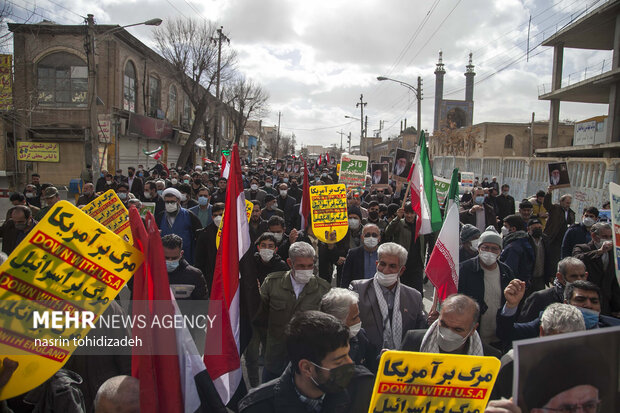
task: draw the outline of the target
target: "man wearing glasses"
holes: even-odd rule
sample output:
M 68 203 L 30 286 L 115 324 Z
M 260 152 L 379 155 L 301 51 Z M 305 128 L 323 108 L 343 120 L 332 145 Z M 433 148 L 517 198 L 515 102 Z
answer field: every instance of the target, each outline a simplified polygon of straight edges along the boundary
M 377 225 L 373 224 L 368 224 L 363 227 L 360 246 L 349 250 L 344 264 L 341 285 L 342 288 L 347 288 L 352 281 L 358 279 L 369 279 L 373 278 L 376 271 L 376 261 L 378 260 L 377 251 L 381 238 L 380 231 Z
M 460 264 L 458 292 L 470 296 L 479 303 L 480 311 L 479 334 L 483 343 L 502 349 L 501 341 L 496 337 L 496 314 L 505 302 L 503 291 L 514 277 L 512 270 L 505 264 L 498 260 L 502 250 L 502 239 L 493 226 L 489 226 L 480 236 L 478 249 L 479 255 Z

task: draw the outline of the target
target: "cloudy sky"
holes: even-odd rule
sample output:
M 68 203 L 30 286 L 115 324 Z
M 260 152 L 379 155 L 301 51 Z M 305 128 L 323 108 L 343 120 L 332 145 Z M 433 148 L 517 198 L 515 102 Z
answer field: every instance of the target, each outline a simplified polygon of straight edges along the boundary
M 278 112 L 282 114 L 281 127 L 284 134 L 295 133 L 298 144 L 340 144 L 339 132 L 352 133 L 354 146 L 359 142 L 360 121 L 346 119 L 345 115 L 361 117 L 356 104 L 363 93 L 370 137 L 384 122 L 383 138 L 398 135 L 401 121 L 406 118 L 408 125 L 415 125 L 416 103 L 414 94 L 404 87 L 392 82 L 378 82 L 375 77 L 382 75 L 415 85 L 418 75 L 423 78 L 422 128 L 432 129 L 433 122 L 435 67 L 439 50 L 443 51 L 446 70 L 444 99 L 464 99 L 465 67 L 471 51 L 476 73 L 474 95 L 474 123 L 489 121 L 529 122 L 533 110 L 537 120 L 549 119 L 549 103 L 537 99 L 540 90 L 551 82 L 552 49 L 538 46 L 541 41 L 594 6 L 603 4 L 605 0 L 215 0 L 8 0 L 13 6 L 13 21 L 22 22 L 25 16 L 32 15 L 30 22 L 48 19 L 61 24 L 79 24 L 87 13 L 93 13 L 98 23 L 123 25 L 158 17 L 165 20 L 179 16 L 209 20 L 223 27 L 239 57 L 239 69 L 248 77 L 260 83 L 270 94 L 270 111 L 265 124 L 277 124 Z M 564 54 L 564 85 L 581 80 L 609 67 L 611 52 L 568 50 Z M 567 104 L 561 106 L 560 119 L 577 120 L 607 113 L 607 105 Z M 152 45 L 152 33 L 149 27 L 127 29 L 145 43 Z M 530 17 L 530 58 L 526 61 L 528 24 Z

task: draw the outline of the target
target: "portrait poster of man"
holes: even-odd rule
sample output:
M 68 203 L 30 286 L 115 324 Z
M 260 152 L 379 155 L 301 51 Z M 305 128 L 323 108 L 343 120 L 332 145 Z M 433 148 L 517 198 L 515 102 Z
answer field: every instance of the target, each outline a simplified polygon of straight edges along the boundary
M 413 162 L 415 156 L 415 152 L 409 151 L 399 148 L 398 148 L 395 155 L 394 160 L 392 172 L 392 179 L 398 181 L 406 181 Z
M 383 188 L 388 186 L 389 167 L 388 164 L 382 163 L 371 163 L 371 188 Z
M 560 334 L 513 342 L 514 352 L 514 375 L 513 398 L 524 413 L 575 412 L 618 412 L 620 408 L 619 403 L 620 326 L 613 327 Z
M 388 170 L 392 170 L 392 164 L 393 158 L 389 156 L 381 156 L 380 158 L 380 162 L 388 164 L 389 167 Z
M 292 173 L 293 167 L 293 162 L 289 160 L 286 161 L 285 172 L 288 173 Z
M 570 181 L 566 162 L 557 162 L 548 164 L 549 173 L 549 177 L 550 187 L 555 188 L 570 187 Z
M 293 173 L 298 174 L 300 173 L 301 167 L 301 163 L 299 161 L 295 161 L 293 167 Z
M 275 170 L 278 171 L 283 171 L 283 164 L 284 166 L 283 160 L 278 159 L 277 161 L 276 159 L 276 163 Z

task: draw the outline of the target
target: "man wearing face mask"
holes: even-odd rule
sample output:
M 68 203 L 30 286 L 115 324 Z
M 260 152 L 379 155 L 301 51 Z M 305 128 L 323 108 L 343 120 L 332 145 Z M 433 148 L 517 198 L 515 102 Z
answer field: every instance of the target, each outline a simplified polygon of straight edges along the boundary
M 203 300 L 208 299 L 208 292 L 205 279 L 201 271 L 191 265 L 185 260 L 183 250 L 183 240 L 177 235 L 173 234 L 169 234 L 162 237 L 163 250 L 169 279 L 170 287 L 174 295 L 176 300 Z
M 350 249 L 347 254 L 342 273 L 341 287 L 347 288 L 353 280 L 362 279 L 372 279 L 376 271 L 376 263 L 378 259 L 377 250 L 381 241 L 381 233 L 377 225 L 368 223 L 363 228 L 361 238 L 362 245 L 356 248 Z
M 387 222 L 380 218 L 379 211 L 380 207 L 378 201 L 371 201 L 368 205 L 368 216 L 367 223 L 371 223 L 377 225 L 381 232 L 383 232 L 387 226 Z
M 212 193 L 212 197 L 211 201 L 213 204 L 218 203 L 225 203 L 226 201 L 226 197 L 227 179 L 224 177 L 220 177 L 217 182 L 218 188 L 216 191 Z
M 176 188 L 167 188 L 163 193 L 165 205 L 165 212 L 161 213 L 156 219 L 162 236 L 170 234 L 175 234 L 181 237 L 183 241 L 183 249 L 185 258 L 191 266 L 194 261 L 194 250 L 196 239 L 196 232 L 201 229 L 201 224 L 199 219 L 192 213 L 186 209 L 181 207 L 181 194 Z
M 284 216 L 287 228 L 292 229 L 293 227 L 293 218 L 296 212 L 294 208 L 296 201 L 292 196 L 288 195 L 288 183 L 282 183 L 278 185 L 279 192 L 279 196 L 277 198 L 277 204 L 278 208 L 284 212 Z
M 430 353 L 442 353 L 468 355 L 501 357 L 501 351 L 482 343 L 477 330 L 480 310 L 477 302 L 464 294 L 453 294 L 445 299 L 442 304 L 438 319 L 426 330 L 412 330 L 407 332 L 402 344 L 400 350 L 407 351 Z
M 497 336 L 507 343 L 517 340 L 539 337 L 541 321 L 538 317 L 529 323 L 516 323 L 517 307 L 524 294 L 525 288 L 522 281 L 513 279 L 504 292 L 506 303 L 501 311 L 497 315 Z M 588 281 L 578 280 L 566 285 L 564 292 L 564 303 L 577 307 L 582 313 L 587 330 L 596 328 L 611 327 L 620 325 L 620 319 L 600 314 L 601 310 L 601 291 L 599 287 Z
M 276 240 L 272 233 L 264 232 L 254 243 L 258 252 L 252 254 L 248 253 L 241 259 L 250 261 L 249 265 L 241 265 L 241 281 L 242 292 L 241 299 L 248 303 L 245 307 L 247 310 L 246 318 L 250 321 L 258 311 L 260 307 L 261 300 L 259 287 L 268 275 L 274 272 L 288 271 L 289 267 L 277 254 Z M 260 384 L 259 367 L 258 359 L 260 346 L 265 347 L 266 341 L 266 330 L 253 326 L 252 331 L 252 337 L 244 353 L 250 386 L 255 387 Z
M 125 181 L 128 185 L 129 189 L 129 192 L 133 194 L 138 197 L 142 195 L 143 191 L 144 191 L 142 178 L 136 176 L 135 172 L 136 172 L 134 167 L 131 166 L 127 168 L 128 175 Z
M 593 225 L 598 221 L 599 213 L 598 209 L 595 207 L 587 207 L 589 208 L 584 208 L 581 223 L 576 223 L 570 226 L 563 238 L 561 250 L 561 258 L 572 256 L 573 248 L 579 244 L 588 244 L 591 240 L 590 232 Z
M 478 248 L 479 240 L 481 233 L 479 229 L 474 226 L 470 224 L 466 224 L 461 227 L 460 236 L 459 262 L 463 262 L 478 255 Z
M 509 193 L 510 188 L 508 184 L 503 184 L 501 188 L 501 193 L 496 197 L 497 211 L 497 215 L 500 220 L 503 220 L 507 216 L 515 214 L 515 200 Z
M 250 181 L 250 188 L 244 190 L 246 200 L 251 201 L 255 200 L 259 201 L 260 205 L 264 205 L 265 201 L 265 198 L 267 194 L 266 192 L 259 188 L 259 181 L 257 177 L 252 177 Z
M 276 378 L 284 371 L 289 360 L 286 351 L 283 331 L 286 325 L 296 313 L 308 310 L 317 310 L 324 294 L 330 289 L 330 285 L 324 280 L 314 275 L 314 269 L 315 251 L 310 244 L 303 242 L 296 242 L 289 247 L 287 263 L 292 270 L 276 272 L 268 275 L 260 287 L 261 304 L 254 322 L 257 327 L 267 329 L 267 337 L 265 349 L 265 361 L 263 373 L 263 383 Z
M 460 263 L 458 292 L 469 296 L 478 302 L 481 312 L 479 333 L 483 343 L 492 345 L 500 350 L 502 346 L 495 333 L 496 327 L 496 314 L 503 304 L 504 300 L 503 290 L 514 277 L 511 269 L 499 259 L 502 249 L 502 239 L 493 226 L 489 226 L 480 236 L 478 249 L 479 253 L 476 257 Z
M 415 235 L 416 220 L 419 219 L 412 208 L 411 202 L 407 202 L 404 207 L 397 210 L 397 216 L 387 225 L 384 235 L 384 240 L 395 242 L 404 248 L 409 252 L 406 263 L 406 268 L 400 282 L 406 285 L 414 288 L 423 295 L 423 272 L 425 252 L 425 236 L 420 234 L 416 240 Z
M 278 194 L 277 190 L 273 187 L 273 178 L 270 176 L 265 176 L 264 182 L 264 186 L 259 189 L 263 190 L 267 194 L 277 196 Z
M 283 350 L 289 354 L 291 362 L 277 379 L 252 390 L 239 403 L 239 413 L 313 412 L 320 413 L 355 413 L 368 411 L 375 377 L 363 366 L 355 365 L 348 355 L 349 349 L 349 330 L 336 317 L 317 311 L 305 311 L 296 315 L 287 326 L 283 339 Z
M 155 210 L 154 216 L 157 217 L 165 211 L 165 203 L 162 197 L 158 192 L 157 187 L 155 181 L 150 180 L 146 182 L 144 186 L 144 191 L 143 196 L 141 200 L 144 202 L 151 202 L 155 203 Z
M 283 217 L 284 215 L 282 210 L 278 209 L 276 197 L 273 195 L 267 194 L 264 199 L 265 205 L 261 212 L 261 218 L 266 221 L 268 221 L 274 216 Z
M 206 279 L 208 288 L 211 289 L 216 258 L 217 251 L 216 238 L 219 226 L 221 222 L 225 206 L 225 203 L 215 203 L 212 207 L 212 221 L 205 227 L 197 232 L 196 241 L 196 248 L 194 260 L 195 266 L 202 271 Z
M 359 296 L 353 291 L 343 288 L 333 288 L 321 299 L 320 311 L 331 315 L 339 319 L 343 324 L 349 328 L 350 346 L 349 356 L 356 365 L 363 365 L 373 372 L 377 371 L 377 365 L 379 350 L 371 344 L 364 329 L 361 327 L 361 323 L 359 307 Z
M 197 205 L 189 209 L 193 214 L 197 216 L 200 221 L 203 229 L 212 222 L 212 207 L 209 201 L 209 190 L 205 187 L 201 187 L 197 194 Z
M 526 282 L 530 288 L 536 255 L 529 241 L 528 233 L 525 230 L 525 224 L 519 215 L 514 214 L 509 216 L 504 219 L 502 228 L 503 240 L 503 250 L 500 256 L 500 260 L 512 269 L 513 274 L 518 278 Z
M 22 205 L 11 207 L 10 212 L 10 219 L 4 222 L 4 223 L 0 228 L 0 238 L 2 238 L 2 251 L 9 256 L 16 247 L 26 236 L 37 223 L 33 218 L 29 207 Z
M 540 313 L 552 303 L 564 303 L 564 289 L 567 284 L 580 280 L 584 281 L 588 278 L 588 274 L 582 261 L 573 257 L 566 257 L 559 262 L 557 266 L 557 271 L 552 288 L 539 290 L 535 292 L 526 299 L 521 309 L 518 319 L 519 322 L 529 322 L 539 317 Z
M 611 225 L 608 223 L 595 223 L 591 229 L 591 235 L 592 239 L 589 243 L 576 245 L 573 250 L 573 256 L 584 262 L 589 275 L 589 280 L 600 288 L 602 293 L 601 302 L 601 310 L 602 314 L 620 317 L 620 287 L 617 281 L 613 255 L 614 251 Z
M 34 219 L 37 221 L 41 220 L 51 208 L 55 204 L 60 201 L 60 196 L 58 190 L 54 186 L 49 186 L 43 190 L 43 192 L 41 196 L 42 206 L 38 213 L 34 215 Z
M 129 198 L 129 188 L 128 184 L 123 182 L 123 183 L 118 184 L 117 189 L 116 191 L 117 195 L 125 207 L 127 207 L 127 202 Z
M 460 222 L 464 224 L 470 224 L 478 228 L 482 232 L 490 225 L 496 225 L 497 220 L 495 212 L 492 206 L 485 202 L 484 188 L 476 188 L 472 193 L 474 205 L 470 208 L 460 213 Z
M 568 227 L 575 223 L 575 212 L 570 208 L 572 203 L 572 196 L 569 194 L 565 194 L 559 197 L 559 203 L 552 204 L 552 193 L 553 189 L 549 188 L 544 198 L 543 205 L 548 212 L 548 216 L 544 230 L 544 233 L 549 237 L 551 249 L 548 254 L 548 258 L 554 266 L 559 262 L 561 255 L 561 248 L 563 239 Z
M 528 240 L 533 251 L 535 258 L 533 264 L 533 268 L 530 288 L 532 292 L 543 290 L 551 281 L 556 273 L 555 268 L 551 266 L 551 262 L 547 258 L 547 251 L 550 249 L 548 237 L 543 232 L 543 227 L 541 221 L 537 218 L 533 218 L 528 221 L 527 232 L 528 230 Z
M 191 197 L 192 191 L 190 184 L 183 183 L 178 185 L 177 184 L 177 188 L 181 194 L 181 206 L 186 209 L 190 209 L 198 205 L 197 201 Z
M 359 307 L 362 326 L 366 331 L 370 342 L 378 349 L 399 349 L 404 335 L 409 330 L 427 327 L 426 317 L 423 307 L 421 294 L 416 290 L 401 283 L 400 278 L 404 272 L 407 259 L 407 251 L 402 246 L 389 241 L 378 248 L 378 257 L 375 276 L 371 279 L 357 280 L 352 281 L 349 288 L 360 296 Z

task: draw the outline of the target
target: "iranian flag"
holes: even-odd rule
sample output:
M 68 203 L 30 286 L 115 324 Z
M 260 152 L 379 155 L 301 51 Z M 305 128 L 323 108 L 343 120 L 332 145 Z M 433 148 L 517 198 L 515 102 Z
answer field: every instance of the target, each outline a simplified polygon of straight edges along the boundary
M 411 174 L 411 198 L 412 206 L 418 218 L 416 220 L 416 230 L 415 239 L 421 234 L 427 234 L 441 230 L 442 219 L 434 183 L 434 179 L 428 155 L 428 151 L 424 131 L 421 131 L 420 138 L 416 152 L 413 165 L 413 170 Z
M 237 389 L 242 379 L 240 356 L 243 350 L 242 345 L 242 330 L 240 314 L 240 261 L 250 247 L 249 224 L 247 218 L 238 147 L 235 143 L 232 149 L 231 158 L 229 163 L 230 173 L 228 183 L 220 246 L 217 252 L 215 269 L 210 297 L 209 312 L 210 318 L 216 317 L 221 319 L 221 336 L 210 336 L 211 330 L 207 332 L 204 361 L 210 376 L 221 399 L 224 404 L 228 403 Z
M 309 182 L 307 164 L 304 158 L 304 180 L 303 185 L 302 198 L 300 203 L 299 214 L 301 218 L 301 225 L 300 229 L 304 231 L 308 224 L 308 219 L 310 212 Z
M 153 158 L 156 160 L 159 160 L 163 154 L 163 148 L 164 147 L 160 146 L 154 150 L 148 151 L 146 149 L 142 149 L 144 154 Z
M 446 209 L 446 214 L 444 222 L 425 270 L 426 274 L 437 290 L 438 299 L 441 302 L 450 295 L 458 292 L 459 268 L 459 208 L 458 169 L 454 169 L 447 198 Z

